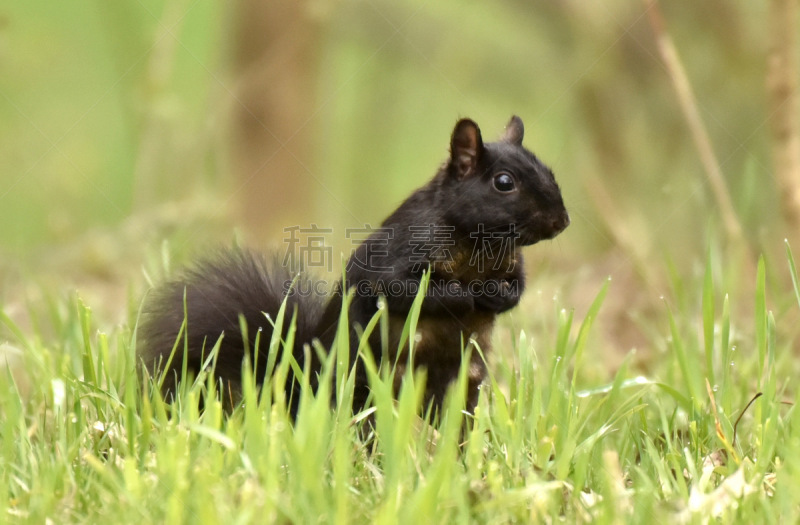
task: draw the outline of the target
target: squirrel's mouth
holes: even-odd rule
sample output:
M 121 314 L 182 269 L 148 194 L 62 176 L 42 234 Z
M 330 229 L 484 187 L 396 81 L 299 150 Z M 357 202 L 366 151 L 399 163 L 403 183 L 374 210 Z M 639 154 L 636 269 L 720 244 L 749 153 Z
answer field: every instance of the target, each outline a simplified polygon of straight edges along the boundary
M 520 223 L 512 223 L 505 226 L 497 225 L 487 228 L 483 226 L 478 231 L 471 231 L 460 238 L 463 243 L 476 249 L 506 249 L 510 246 L 529 246 L 544 240 L 548 240 L 554 238 L 570 225 L 570 217 L 563 207 L 560 212 L 534 215 L 528 221 Z
M 545 217 L 539 216 L 535 217 L 532 221 L 519 230 L 520 235 L 516 242 L 523 246 L 527 246 L 532 245 L 544 240 L 549 240 L 554 238 L 568 227 L 570 223 L 569 215 L 565 208 L 560 213 L 554 214 L 549 214 Z

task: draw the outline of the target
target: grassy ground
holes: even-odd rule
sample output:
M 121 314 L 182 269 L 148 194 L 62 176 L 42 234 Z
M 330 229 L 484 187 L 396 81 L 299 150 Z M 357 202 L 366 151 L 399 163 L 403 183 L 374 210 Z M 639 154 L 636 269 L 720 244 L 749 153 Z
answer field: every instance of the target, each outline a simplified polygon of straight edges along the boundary
M 780 162 L 771 162 L 792 133 L 770 133 L 791 110 L 766 92 L 793 92 L 774 79 L 775 50 L 795 48 L 778 38 L 769 2 L 498 2 L 306 2 L 320 62 L 299 85 L 313 89 L 291 137 L 280 142 L 297 162 L 294 172 L 267 162 L 275 152 L 258 143 L 254 170 L 236 169 L 236 113 L 259 116 L 261 90 L 251 106 L 241 97 L 254 72 L 236 66 L 239 6 L 257 4 L 175 0 L 119 2 L 25 0 L 0 7 L 0 289 L 0 489 L 0 521 L 41 523 L 486 522 L 796 522 L 800 516 L 800 439 L 796 419 L 800 308 L 794 266 L 780 239 L 800 242 L 781 205 Z M 279 363 L 275 386 L 246 392 L 244 405 L 228 417 L 208 398 L 202 415 L 193 407 L 212 383 L 189 385 L 176 404 L 166 405 L 135 369 L 135 325 L 144 284 L 139 268 L 156 277 L 164 273 L 157 247 L 168 238 L 171 257 L 180 262 L 241 227 L 247 242 L 262 243 L 288 226 L 317 224 L 336 232 L 325 244 L 349 253 L 344 229 L 378 222 L 413 188 L 425 182 L 446 153 L 451 126 L 458 116 L 471 116 L 494 138 L 513 112 L 525 117 L 525 143 L 554 168 L 574 223 L 564 236 L 530 251 L 530 285 L 521 305 L 498 323 L 488 382 L 476 415 L 465 422 L 455 395 L 443 420 L 429 426 L 417 417 L 421 378 L 408 378 L 399 401 L 390 400 L 386 370 L 374 374 L 374 432 L 365 425 L 373 413 L 353 414 L 342 395 L 332 411 L 328 399 L 306 396 L 296 424 L 290 422 L 278 393 L 288 362 Z M 265 223 L 240 221 L 246 180 L 263 177 L 295 187 L 295 199 L 278 191 L 258 193 L 260 209 L 285 208 L 295 215 Z M 348 367 L 334 359 L 324 373 L 339 392 L 347 392 Z M 255 118 L 266 132 L 279 123 Z M 274 100 L 278 108 L 299 97 L 293 96 Z
M 651 347 L 667 349 L 654 354 L 645 377 L 629 368 L 630 354 L 609 383 L 596 382 L 599 353 L 595 322 L 613 282 L 599 282 L 595 301 L 583 312 L 531 292 L 522 306 L 498 327 L 498 340 L 509 341 L 498 348 L 474 418 L 462 415 L 463 389 L 454 389 L 442 421 L 427 426 L 417 415 L 423 377 L 407 377 L 398 400 L 392 401 L 389 370 L 372 370 L 373 407 L 357 415 L 348 406 L 349 377 L 345 342 L 339 341 L 322 376 L 340 394 L 333 410 L 328 396 L 304 395 L 297 422 L 291 424 L 280 392 L 290 361 L 275 363 L 275 381 L 261 392 L 247 385 L 243 404 L 228 417 L 213 396 L 213 383 L 202 379 L 185 388 L 176 404 L 164 404 L 150 378 L 138 379 L 135 370 L 135 313 L 127 326 L 106 333 L 80 298 L 55 302 L 24 331 L 3 312 L 4 354 L 11 362 L 0 377 L 0 485 L 1 519 L 20 522 L 207 523 L 352 523 L 665 522 L 795 522 L 800 516 L 800 436 L 790 379 L 797 373 L 791 350 L 795 329 L 780 323 L 793 319 L 800 300 L 797 288 L 769 293 L 763 260 L 754 271 L 754 297 L 729 297 L 718 283 L 716 255 L 709 255 L 706 272 L 684 301 L 664 301 Z M 754 313 L 737 320 L 738 303 L 754 303 Z M 797 283 L 789 246 L 785 261 Z M 200 395 L 206 395 L 204 413 L 195 408 Z

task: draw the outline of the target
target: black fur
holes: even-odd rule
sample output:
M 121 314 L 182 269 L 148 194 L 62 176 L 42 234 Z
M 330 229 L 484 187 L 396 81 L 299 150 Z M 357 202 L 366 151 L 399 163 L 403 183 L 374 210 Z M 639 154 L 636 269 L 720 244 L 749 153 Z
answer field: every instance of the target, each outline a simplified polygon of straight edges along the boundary
M 253 353 L 257 333 L 261 330 L 258 361 L 262 365 L 255 371 L 257 381 L 262 382 L 272 328 L 268 315 L 274 320 L 284 299 L 287 290 L 295 278 L 306 279 L 303 275 L 297 276 L 281 265 L 277 257 L 270 261 L 262 254 L 240 249 L 220 251 L 185 270 L 179 278 L 169 282 L 154 290 L 146 300 L 139 345 L 141 357 L 152 372 L 164 366 L 175 343 L 186 313 L 188 341 L 188 370 L 197 373 L 220 337 L 222 337 L 215 373 L 222 382 L 223 395 L 233 394 L 229 402 L 235 400 L 239 390 L 242 364 L 245 354 L 245 344 L 240 322 L 240 316 L 246 321 L 249 351 Z M 286 334 L 292 316 L 296 314 L 296 333 L 300 336 L 296 341 L 294 355 L 302 367 L 304 359 L 303 343 L 311 343 L 311 338 L 302 339 L 302 334 L 315 334 L 324 304 L 314 297 L 291 293 L 287 304 L 282 336 Z M 164 391 L 168 394 L 174 392 L 175 378 L 181 371 L 184 339 L 179 342 L 170 370 L 165 378 Z M 287 380 L 287 387 L 292 388 L 292 382 Z
M 426 400 L 438 408 L 450 383 L 456 378 L 462 359 L 462 342 L 471 341 L 487 354 L 494 317 L 516 305 L 525 286 L 523 263 L 517 248 L 555 237 L 570 223 L 554 174 L 522 145 L 524 126 L 519 117 L 512 117 L 501 141 L 484 144 L 477 124 L 467 118 L 457 122 L 451 137 L 450 158 L 428 184 L 415 192 L 355 251 L 346 266 L 346 282 L 337 289 L 355 289 L 349 313 L 351 324 L 351 362 L 357 362 L 358 332 L 378 311 L 378 296 L 385 296 L 390 316 L 390 341 L 381 341 L 377 332 L 369 341 L 376 360 L 386 353 L 402 364 L 407 348 L 398 348 L 400 330 L 408 314 L 424 270 L 431 268 L 431 281 L 418 323 L 419 330 L 413 366 L 427 370 Z M 239 381 L 244 346 L 239 327 L 239 313 L 246 319 L 251 341 L 256 330 L 262 328 L 262 341 L 268 340 L 271 329 L 262 311 L 274 317 L 284 297 L 286 283 L 296 277 L 276 261 L 269 265 L 263 256 L 244 251 L 223 252 L 197 265 L 181 278 L 165 285 L 150 298 L 143 329 L 142 355 L 149 367 L 171 351 L 183 319 L 183 292 L 187 293 L 189 368 L 196 371 L 220 334 L 225 332 L 216 372 L 234 390 Z M 318 338 L 324 347 L 331 345 L 342 304 L 342 293 L 334 293 L 325 306 L 320 298 L 289 294 L 289 313 L 297 307 L 298 321 L 294 356 L 302 364 L 304 344 Z M 468 409 L 475 407 L 479 385 L 486 373 L 483 360 L 473 351 L 470 366 Z M 369 393 L 363 367 L 357 367 L 355 409 L 363 405 Z M 420 249 L 420 239 L 428 228 L 434 248 Z M 172 369 L 181 370 L 178 359 Z

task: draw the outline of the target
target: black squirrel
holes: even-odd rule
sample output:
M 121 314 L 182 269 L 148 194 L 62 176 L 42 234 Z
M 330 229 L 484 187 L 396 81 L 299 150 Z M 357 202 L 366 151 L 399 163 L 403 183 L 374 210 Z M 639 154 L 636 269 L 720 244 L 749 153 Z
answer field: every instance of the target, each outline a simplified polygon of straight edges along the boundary
M 332 346 L 346 291 L 353 290 L 349 308 L 351 363 L 358 362 L 359 335 L 378 310 L 381 296 L 389 312 L 389 341 L 381 341 L 380 330 L 374 330 L 368 342 L 376 361 L 388 357 L 401 368 L 407 364 L 407 343 L 399 349 L 399 338 L 425 270 L 430 270 L 429 284 L 417 323 L 413 367 L 426 369 L 425 403 L 439 410 L 449 384 L 458 376 L 465 345 L 476 344 L 485 356 L 489 352 L 491 332 L 496 315 L 515 307 L 525 286 L 524 269 L 518 248 L 555 237 L 569 225 L 569 218 L 552 171 L 522 145 L 524 130 L 522 119 L 513 115 L 501 140 L 484 144 L 477 123 L 465 118 L 455 124 L 450 143 L 450 157 L 429 183 L 413 193 L 354 252 L 345 267 L 345 279 L 328 298 L 293 292 L 313 284 L 306 275 L 297 276 L 279 261 L 242 249 L 222 251 L 185 270 L 182 276 L 154 290 L 146 302 L 139 346 L 140 356 L 151 372 L 164 367 L 186 318 L 187 368 L 196 374 L 211 349 L 223 333 L 214 375 L 222 381 L 223 391 L 236 397 L 247 343 L 252 347 L 255 331 L 260 331 L 259 365 L 254 374 L 260 385 L 264 378 L 267 349 L 272 327 L 267 315 L 273 320 L 285 298 L 289 315 L 297 312 L 293 356 L 303 368 L 306 354 L 311 357 L 310 370 L 319 370 L 320 363 L 315 351 L 305 352 L 303 347 L 317 338 L 325 349 Z M 486 374 L 484 359 L 473 350 L 469 366 L 467 409 L 471 411 L 477 404 L 479 387 Z M 364 366 L 357 366 L 353 410 L 363 407 L 370 392 Z M 183 339 L 164 377 L 164 393 L 172 392 L 182 367 Z M 286 386 L 293 416 L 298 407 L 297 385 L 290 376 Z M 241 331 L 240 316 L 246 321 L 250 342 L 245 342 Z

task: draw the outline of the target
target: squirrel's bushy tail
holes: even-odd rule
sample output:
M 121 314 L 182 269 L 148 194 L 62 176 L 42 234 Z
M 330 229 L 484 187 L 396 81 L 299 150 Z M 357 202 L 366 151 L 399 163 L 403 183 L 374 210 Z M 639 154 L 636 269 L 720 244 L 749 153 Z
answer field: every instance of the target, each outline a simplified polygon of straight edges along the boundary
M 151 373 L 164 373 L 163 391 L 166 396 L 174 394 L 175 380 L 181 375 L 185 343 L 188 347 L 186 367 L 196 375 L 216 343 L 223 333 L 214 375 L 222 381 L 222 393 L 238 392 L 241 378 L 241 367 L 245 352 L 245 343 L 240 323 L 240 315 L 246 322 L 249 352 L 253 351 L 256 334 L 261 331 L 256 379 L 260 384 L 263 380 L 266 355 L 273 329 L 271 321 L 276 317 L 289 287 L 295 278 L 304 282 L 295 282 L 295 289 L 310 290 L 308 277 L 295 275 L 278 260 L 270 261 L 262 254 L 240 249 L 219 251 L 187 269 L 178 277 L 153 290 L 145 302 L 137 346 L 143 363 Z M 296 314 L 295 348 L 291 351 L 303 367 L 303 344 L 312 342 L 325 306 L 325 299 L 310 293 L 291 293 L 288 298 L 282 337 L 286 335 L 292 316 Z M 177 348 L 168 369 L 164 370 L 177 340 Z M 187 329 L 179 342 L 178 337 L 185 318 Z M 291 378 L 286 387 L 291 388 Z

